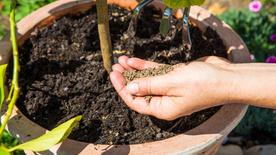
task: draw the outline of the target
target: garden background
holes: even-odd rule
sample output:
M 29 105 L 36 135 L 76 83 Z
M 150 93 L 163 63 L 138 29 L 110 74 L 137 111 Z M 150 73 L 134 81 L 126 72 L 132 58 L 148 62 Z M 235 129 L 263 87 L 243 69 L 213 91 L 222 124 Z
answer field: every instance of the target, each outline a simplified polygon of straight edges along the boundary
M 203 6 L 228 24 L 240 35 L 247 45 L 252 54 L 252 59 L 257 62 L 264 62 L 271 63 L 276 62 L 276 0 L 264 0 L 258 1 L 259 3 L 254 6 L 249 6 L 252 1 L 246 0 L 207 0 Z M 256 145 L 269 144 L 276 144 L 276 110 L 265 109 L 263 108 L 250 107 L 246 115 L 240 124 L 231 134 L 225 143 L 230 143 L 238 145 L 241 147 L 246 149 Z M 17 21 L 42 6 L 54 1 L 55 0 L 18 0 L 18 9 L 16 15 L 16 19 Z M 8 16 L 9 11 L 9 4 L 10 0 L 0 0 L 0 41 L 4 35 L 8 30 L 9 26 Z M 8 143 L 17 143 L 14 139 L 9 137 L 7 133 L 4 137 Z

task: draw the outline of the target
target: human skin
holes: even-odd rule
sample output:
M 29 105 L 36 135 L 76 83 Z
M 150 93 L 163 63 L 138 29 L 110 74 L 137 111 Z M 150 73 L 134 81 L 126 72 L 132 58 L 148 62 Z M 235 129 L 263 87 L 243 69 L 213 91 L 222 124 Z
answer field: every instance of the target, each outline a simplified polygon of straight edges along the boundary
M 241 64 L 231 64 L 226 59 L 212 56 L 210 57 L 205 57 L 193 62 L 185 64 L 177 64 L 172 71 L 164 75 L 144 78 L 134 80 L 126 86 L 122 72 L 130 70 L 143 70 L 143 69 L 156 67 L 161 64 L 155 63 L 136 58 L 129 58 L 125 56 L 119 57 L 119 63 L 114 65 L 112 68 L 113 70 L 110 74 L 110 78 L 115 89 L 127 105 L 132 109 L 142 114 L 154 116 L 161 119 L 168 120 L 173 120 L 182 116 L 189 115 L 193 113 L 210 107 L 232 103 L 250 104 L 255 106 L 271 108 L 276 108 L 276 65 L 274 64 L 255 63 Z M 152 99 L 148 102 L 143 96 L 153 95 Z

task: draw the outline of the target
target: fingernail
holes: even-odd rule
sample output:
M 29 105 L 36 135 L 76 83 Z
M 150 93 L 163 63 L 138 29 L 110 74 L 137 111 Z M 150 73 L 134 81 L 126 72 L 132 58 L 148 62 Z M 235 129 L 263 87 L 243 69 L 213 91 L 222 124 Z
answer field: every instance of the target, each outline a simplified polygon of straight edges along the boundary
M 131 94 L 135 94 L 138 93 L 139 88 L 137 83 L 133 83 L 135 82 L 128 84 L 126 88 L 127 88 L 127 89 Z

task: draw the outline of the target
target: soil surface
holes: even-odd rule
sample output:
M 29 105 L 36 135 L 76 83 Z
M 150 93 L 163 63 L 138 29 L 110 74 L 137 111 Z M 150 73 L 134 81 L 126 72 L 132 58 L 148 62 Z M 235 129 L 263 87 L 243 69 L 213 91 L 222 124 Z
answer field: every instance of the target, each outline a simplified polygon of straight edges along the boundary
M 73 15 L 68 15 L 56 21 L 50 26 L 38 29 L 31 33 L 30 39 L 20 48 L 21 77 L 20 81 L 21 91 L 20 97 L 17 105 L 25 115 L 35 122 L 46 128 L 50 129 L 63 122 L 77 115 L 83 115 L 83 119 L 70 135 L 70 138 L 86 142 L 90 142 L 98 144 L 133 144 L 164 139 L 186 131 L 199 125 L 213 115 L 219 108 L 208 109 L 174 121 L 169 122 L 146 116 L 137 113 L 129 109 L 123 102 L 117 94 L 109 80 L 108 74 L 105 72 L 101 58 L 97 28 L 96 9 L 92 8 L 90 11 Z M 194 26 L 191 28 L 193 44 L 191 51 L 184 50 L 181 45 L 181 32 L 176 31 L 172 33 L 171 37 L 164 38 L 158 35 L 159 20 L 153 19 L 152 16 L 160 16 L 160 12 L 147 8 L 138 23 L 137 32 L 135 38 L 131 37 L 127 31 L 131 16 L 130 12 L 113 7 L 110 7 L 111 17 L 110 17 L 112 44 L 116 52 L 115 57 L 125 54 L 167 64 L 174 64 L 194 60 L 203 56 L 214 55 L 226 57 L 226 49 L 216 32 L 209 28 L 204 33 Z M 122 53 L 117 51 L 127 51 Z

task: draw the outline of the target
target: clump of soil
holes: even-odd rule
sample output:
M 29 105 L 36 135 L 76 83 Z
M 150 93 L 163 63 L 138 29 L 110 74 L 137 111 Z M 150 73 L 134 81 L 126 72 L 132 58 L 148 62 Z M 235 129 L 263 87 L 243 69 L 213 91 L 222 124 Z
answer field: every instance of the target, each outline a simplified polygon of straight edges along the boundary
M 20 62 L 21 66 L 20 81 L 21 92 L 17 105 L 22 112 L 29 118 L 40 125 L 48 129 L 52 129 L 57 125 L 77 115 L 83 115 L 83 119 L 70 135 L 70 138 L 81 141 L 99 144 L 135 144 L 164 139 L 186 131 L 195 127 L 205 121 L 215 113 L 219 108 L 208 109 L 174 121 L 164 121 L 151 117 L 139 114 L 129 109 L 120 98 L 114 89 L 104 68 L 100 52 L 96 15 L 96 10 L 94 6 L 90 11 L 73 15 L 68 15 L 56 21 L 52 25 L 35 30 L 20 49 Z M 131 16 L 130 12 L 113 7 L 110 7 L 110 13 L 111 37 L 114 50 L 121 51 L 129 51 L 129 55 L 161 63 L 170 64 L 170 65 L 193 60 L 203 56 L 212 55 L 227 57 L 226 49 L 222 41 L 215 31 L 209 28 L 205 32 L 201 32 L 196 26 L 192 26 L 191 29 L 193 44 L 191 51 L 186 51 L 180 50 L 181 42 L 181 32 L 175 32 L 175 37 L 169 39 L 165 39 L 160 36 L 156 27 L 160 24 L 159 21 L 151 21 L 153 15 L 161 13 L 152 9 L 146 9 L 139 23 L 134 41 L 130 43 L 123 37 L 128 37 L 127 31 Z M 116 59 L 121 54 L 115 54 Z

